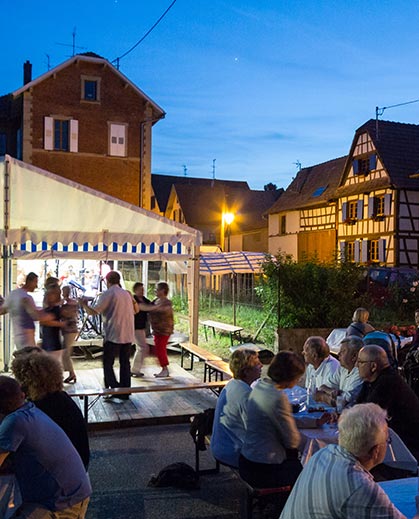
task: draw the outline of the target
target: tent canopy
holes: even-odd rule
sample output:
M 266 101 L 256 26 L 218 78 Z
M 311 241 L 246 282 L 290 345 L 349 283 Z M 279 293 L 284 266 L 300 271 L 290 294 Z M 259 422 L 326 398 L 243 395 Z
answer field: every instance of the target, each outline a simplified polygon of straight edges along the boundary
M 244 274 L 251 273 L 257 274 L 261 272 L 261 267 L 263 263 L 269 255 L 265 253 L 255 252 L 236 251 L 234 252 L 219 252 L 215 253 L 209 252 L 200 253 L 199 274 L 202 275 Z M 180 262 L 172 262 L 167 266 L 170 272 L 176 274 L 184 274 L 187 270 L 187 265 L 185 261 Z
M 248 273 L 259 273 L 261 270 L 261 265 L 267 259 L 267 254 L 256 252 L 240 252 L 215 253 L 200 254 L 200 275 L 214 275 Z
M 46 258 L 76 257 L 103 259 L 137 259 L 153 260 L 187 259 L 192 256 L 194 247 L 200 245 L 202 240 L 200 232 L 187 226 L 165 218 L 44 170 L 17 160 L 7 155 L 0 162 L 0 177 L 2 197 L 0 203 L 5 225 L 0 230 L 0 243 L 10 247 L 8 255 L 15 257 L 48 259 Z

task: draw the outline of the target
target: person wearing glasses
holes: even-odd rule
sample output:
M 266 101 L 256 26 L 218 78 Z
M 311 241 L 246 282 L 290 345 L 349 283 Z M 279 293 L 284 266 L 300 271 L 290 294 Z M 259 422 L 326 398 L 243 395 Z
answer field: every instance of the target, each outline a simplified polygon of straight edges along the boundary
M 339 433 L 339 445 L 331 444 L 315 453 L 305 466 L 292 490 L 279 519 L 291 519 L 300 518 L 321 519 L 328 517 L 338 519 L 406 519 L 404 515 L 391 503 L 387 495 L 375 481 L 369 471 L 384 460 L 389 436 L 386 411 L 374 403 L 356 405 L 343 411 L 338 423 Z
M 375 403 L 386 410 L 391 421 L 391 427 L 400 437 L 414 456 L 419 460 L 419 399 L 407 383 L 390 364 L 388 357 L 384 349 L 376 345 L 367 345 L 360 350 L 357 361 L 357 365 L 363 384 L 356 403 Z

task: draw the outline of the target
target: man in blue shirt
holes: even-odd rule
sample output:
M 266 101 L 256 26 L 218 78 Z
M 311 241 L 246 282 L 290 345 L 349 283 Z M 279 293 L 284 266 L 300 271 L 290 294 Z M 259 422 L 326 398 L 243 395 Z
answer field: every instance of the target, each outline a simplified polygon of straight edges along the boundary
M 15 516 L 16 518 L 57 519 L 70 517 L 76 519 L 84 519 L 91 493 L 91 485 L 80 457 L 64 431 L 45 414 L 30 403 L 25 402 L 25 395 L 16 381 L 10 377 L 0 376 L 0 414 L 5 415 L 0 425 L 0 468 L 8 457 L 19 485 L 23 503 Z
M 376 404 L 369 403 L 357 405 L 343 412 L 338 423 L 339 431 L 339 445 L 329 445 L 312 456 L 301 473 L 286 503 L 280 519 L 322 519 L 326 518 L 345 519 L 406 519 L 404 515 L 392 504 L 385 493 L 374 480 L 369 471 L 375 466 L 382 463 L 386 453 L 388 438 L 387 413 Z

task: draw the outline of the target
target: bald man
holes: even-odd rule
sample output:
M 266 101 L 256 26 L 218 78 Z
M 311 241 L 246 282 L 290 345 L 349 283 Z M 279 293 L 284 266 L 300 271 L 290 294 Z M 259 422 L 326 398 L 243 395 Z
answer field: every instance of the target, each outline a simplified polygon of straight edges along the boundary
M 369 345 L 362 348 L 359 353 L 357 363 L 361 379 L 364 381 L 357 403 L 375 403 L 387 411 L 390 420 L 389 425 L 400 437 L 415 457 L 419 460 L 419 399 L 408 385 L 395 369 L 390 366 L 387 354 L 384 349 L 376 345 Z

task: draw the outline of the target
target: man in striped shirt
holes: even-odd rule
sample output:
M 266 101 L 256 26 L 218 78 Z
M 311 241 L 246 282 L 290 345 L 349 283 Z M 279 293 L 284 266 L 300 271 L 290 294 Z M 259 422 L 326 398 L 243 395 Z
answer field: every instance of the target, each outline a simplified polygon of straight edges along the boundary
M 369 470 L 383 461 L 386 453 L 388 439 L 387 412 L 374 403 L 357 405 L 343 412 L 339 421 L 339 445 L 329 445 L 315 454 L 303 469 L 289 497 L 282 513 L 279 519 L 322 519 L 326 518 L 343 519 L 406 519 L 404 515 L 394 506 L 381 488 L 375 483 Z

